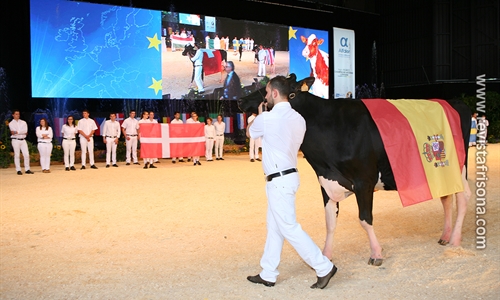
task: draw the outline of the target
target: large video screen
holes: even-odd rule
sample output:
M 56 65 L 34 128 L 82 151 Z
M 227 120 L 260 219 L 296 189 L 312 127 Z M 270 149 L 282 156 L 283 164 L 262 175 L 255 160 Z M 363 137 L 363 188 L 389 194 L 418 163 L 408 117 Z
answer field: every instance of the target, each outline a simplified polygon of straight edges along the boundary
M 328 85 L 319 86 L 320 81 L 328 80 L 328 70 L 324 73 L 325 66 L 317 57 L 324 57 L 328 69 L 328 32 L 275 24 L 208 16 L 79 2 L 59 0 L 31 0 L 31 38 L 32 96 L 46 98 L 164 99 L 196 99 L 201 95 L 212 95 L 211 99 L 218 99 L 227 75 L 224 67 L 229 61 L 233 62 L 235 73 L 239 76 L 242 86 L 249 86 L 267 76 L 286 75 L 293 72 L 300 78 L 311 76 L 318 77 L 312 92 L 327 99 Z M 202 86 L 195 79 L 195 64 L 184 50 L 192 46 L 203 55 Z M 259 66 L 259 53 L 263 59 Z
M 160 11 L 58 0 L 32 0 L 30 9 L 32 81 L 32 97 L 82 98 L 161 99 L 161 48 L 161 15 Z

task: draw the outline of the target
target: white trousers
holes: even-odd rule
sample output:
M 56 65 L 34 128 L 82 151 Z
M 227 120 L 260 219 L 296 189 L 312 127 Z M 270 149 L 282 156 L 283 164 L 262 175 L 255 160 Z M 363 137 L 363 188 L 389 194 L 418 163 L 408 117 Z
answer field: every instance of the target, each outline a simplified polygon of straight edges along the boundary
M 42 170 L 49 170 L 50 168 L 50 158 L 53 146 L 51 142 L 39 142 L 37 146 L 39 152 L 40 158 L 40 163 Z
M 223 156 L 223 155 L 224 136 L 225 135 L 220 136 L 216 136 L 215 139 L 215 154 L 216 158 L 222 158 Z
M 266 76 L 266 69 L 265 62 L 263 61 L 259 61 L 258 77 L 259 76 Z
M 333 269 L 333 264 L 328 258 L 324 256 L 319 248 L 297 222 L 295 208 L 295 194 L 299 186 L 299 177 L 298 173 L 292 173 L 284 176 L 275 178 L 266 184 L 266 192 L 268 200 L 267 221 L 267 237 L 263 255 L 260 263 L 263 270 L 260 274 L 261 278 L 274 283 L 279 273 L 277 268 L 280 262 L 280 257 L 285 238 L 290 243 L 305 262 L 315 270 L 318 277 L 326 276 Z
M 214 146 L 214 139 L 212 138 L 210 139 L 206 138 L 206 152 L 205 154 L 206 160 L 211 160 L 213 159 L 212 155 Z
M 69 140 L 63 139 L 62 144 L 63 149 L 64 153 L 64 159 L 65 167 L 69 167 L 74 166 L 75 158 L 76 140 Z
M 137 144 L 138 146 L 137 140 L 137 136 L 132 136 L 134 137 L 127 137 L 131 139 L 126 139 L 126 162 L 129 163 L 131 162 L 131 157 L 132 155 L 133 163 L 137 163 L 138 162 L 137 153 Z
M 14 152 L 14 160 L 16 171 L 21 171 L 20 162 L 20 153 L 22 152 L 24 160 L 23 159 L 25 170 L 26 171 L 30 170 L 30 161 L 29 150 L 27 145 L 26 140 L 22 140 L 12 139 L 11 142 Z
M 106 137 L 106 164 L 109 165 L 111 161 L 113 163 L 111 164 L 116 164 L 116 153 L 117 145 L 115 142 L 115 138 Z
M 198 88 L 198 92 L 203 92 L 204 90 L 202 78 L 202 66 L 196 66 L 194 67 L 195 69 L 194 80 Z
M 250 138 L 249 143 L 249 151 L 250 159 L 255 159 L 259 158 L 259 152 L 260 142 L 260 138 L 256 139 Z
M 86 166 L 86 158 L 87 150 L 89 153 L 89 162 L 91 166 L 94 165 L 94 144 L 93 137 L 90 138 L 90 141 L 82 137 L 80 140 L 81 154 L 81 158 L 82 166 Z

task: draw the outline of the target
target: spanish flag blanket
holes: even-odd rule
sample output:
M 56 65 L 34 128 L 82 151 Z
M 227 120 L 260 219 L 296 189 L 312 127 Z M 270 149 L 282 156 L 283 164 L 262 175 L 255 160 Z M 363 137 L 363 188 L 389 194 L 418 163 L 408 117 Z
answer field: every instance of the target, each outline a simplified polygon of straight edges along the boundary
M 403 207 L 459 192 L 464 190 L 460 172 L 465 162 L 465 152 L 460 123 L 460 116 L 446 101 L 437 99 L 427 100 L 409 100 L 361 99 L 369 111 L 379 130 L 394 176 Z

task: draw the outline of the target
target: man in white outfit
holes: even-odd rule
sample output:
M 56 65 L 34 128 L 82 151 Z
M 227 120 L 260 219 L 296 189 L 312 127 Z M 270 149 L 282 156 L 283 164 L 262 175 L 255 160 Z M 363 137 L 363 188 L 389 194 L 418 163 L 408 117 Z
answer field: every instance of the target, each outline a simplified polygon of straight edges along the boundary
M 27 135 L 28 129 L 27 123 L 23 120 L 20 119 L 20 110 L 14 110 L 12 115 L 13 119 L 9 124 L 9 128 L 11 135 L 11 142 L 14 152 L 14 161 L 16 170 L 18 175 L 22 175 L 20 163 L 20 154 L 22 151 L 25 171 L 26 174 L 34 174 L 30 169 L 30 161 L 29 150 L 25 139 Z
M 111 112 L 110 116 L 110 120 L 105 121 L 104 129 L 102 133 L 103 141 L 106 145 L 106 168 L 109 168 L 112 161 L 112 167 L 119 167 L 116 163 L 116 151 L 119 140 L 120 134 L 120 125 L 118 121 L 116 121 L 116 114 Z
M 296 221 L 295 206 L 295 194 L 299 186 L 299 177 L 297 169 L 297 154 L 304 137 L 306 126 L 304 118 L 292 108 L 287 99 L 288 91 L 288 84 L 284 76 L 277 76 L 267 84 L 266 92 L 267 107 L 273 110 L 263 112 L 263 102 L 259 106 L 259 114 L 247 128 L 247 136 L 254 138 L 262 137 L 263 149 L 263 169 L 266 176 L 266 191 L 268 200 L 267 219 L 267 236 L 263 255 L 260 263 L 262 268 L 261 274 L 246 277 L 249 281 L 271 287 L 275 285 L 278 274 L 278 267 L 283 245 L 285 239 L 291 244 L 305 262 L 315 270 L 317 275 L 317 281 L 310 288 L 323 288 L 327 286 L 337 269 Z
M 82 165 L 81 170 L 84 170 L 86 165 L 86 155 L 88 149 L 89 155 L 89 162 L 92 169 L 97 169 L 94 163 L 94 146 L 93 135 L 97 127 L 96 123 L 93 119 L 89 118 L 89 114 L 88 110 L 83 110 L 83 118 L 78 121 L 77 127 L 79 134 L 80 138 L 81 156 Z
M 134 118 L 136 114 L 135 110 L 131 110 L 129 114 L 129 118 L 126 119 L 122 124 L 122 133 L 125 138 L 126 142 L 126 165 L 130 165 L 133 158 L 133 164 L 139 165 L 137 156 L 138 140 L 138 128 L 139 130 L 138 120 Z
M 176 111 L 174 114 L 174 119 L 169 123 L 174 124 L 183 124 L 182 118 L 181 120 L 180 117 L 180 112 Z M 177 157 L 172 157 L 172 163 L 174 163 L 175 165 Z M 183 157 L 180 157 L 179 160 L 179 162 L 184 162 Z
M 216 160 L 224 160 L 223 155 L 224 136 L 225 128 L 225 124 L 222 120 L 222 115 L 217 115 L 217 120 L 214 124 L 216 137 L 215 135 L 215 152 Z
M 202 72 L 203 66 L 202 68 L 203 55 L 202 51 L 198 48 L 194 56 L 189 52 L 188 56 L 189 55 L 190 59 L 193 63 L 195 72 L 194 76 L 194 80 L 197 86 L 199 95 L 200 94 L 204 94 L 204 90 L 202 78 Z
M 250 162 L 261 161 L 259 157 L 259 149 L 261 142 L 261 138 L 253 139 L 255 138 L 250 137 L 249 140 L 249 150 Z M 248 117 L 247 122 L 247 124 L 249 124 L 254 120 L 257 115 L 258 114 L 254 113 L 252 115 Z
M 262 47 L 264 46 L 260 45 L 258 55 L 259 64 L 258 75 L 259 76 L 263 77 L 266 76 L 266 71 L 265 62 L 267 55 L 267 51 Z

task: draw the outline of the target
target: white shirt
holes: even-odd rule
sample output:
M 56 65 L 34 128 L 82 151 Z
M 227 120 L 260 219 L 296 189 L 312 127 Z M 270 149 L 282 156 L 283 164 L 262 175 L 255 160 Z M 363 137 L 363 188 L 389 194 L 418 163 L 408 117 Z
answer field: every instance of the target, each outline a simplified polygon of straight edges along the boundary
M 204 130 L 205 138 L 211 137 L 212 138 L 216 137 L 215 136 L 215 132 L 216 132 L 214 125 L 207 125 L 209 124 L 205 125 Z
M 266 57 L 267 57 L 267 51 L 263 49 L 258 52 L 258 56 L 259 62 L 264 62 Z
M 63 138 L 72 139 L 74 139 L 78 133 L 78 130 L 76 126 L 69 126 L 66 124 L 65 123 L 62 127 L 61 132 Z
M 202 66 L 202 63 L 203 55 L 202 51 L 198 49 L 196 52 L 195 56 L 191 58 L 192 59 L 190 60 L 194 62 L 194 66 Z
M 28 132 L 28 128 L 27 123 L 23 120 L 20 119 L 16 121 L 14 118 L 9 124 L 9 127 L 10 131 L 16 131 L 17 133 L 11 135 L 11 138 L 23 139 L 26 138 L 27 132 Z
M 91 132 L 97 130 L 97 126 L 94 120 L 90 118 L 84 118 L 80 119 L 77 125 L 77 129 L 82 131 L 87 135 L 93 136 L 89 134 L 91 134 Z M 80 138 L 84 138 L 82 134 L 80 137 Z
M 266 175 L 297 167 L 297 154 L 303 140 L 306 129 L 306 123 L 303 117 L 291 107 L 290 103 L 286 102 L 281 102 L 276 104 L 270 112 L 264 112 L 257 116 L 249 129 L 250 136 L 255 139 L 262 136 L 262 150 L 263 148 L 262 161 L 263 169 Z
M 121 126 L 123 128 L 124 128 L 127 135 L 137 135 L 137 130 L 139 129 L 138 120 L 137 120 L 134 118 L 128 117 L 130 118 L 125 119 Z
M 38 142 L 49 143 L 51 143 L 53 136 L 53 131 L 51 127 L 45 128 L 47 127 L 43 127 L 41 130 L 39 125 L 36 128 L 36 134 Z M 48 135 L 48 138 L 43 139 L 43 135 Z
M 200 121 L 194 121 L 194 119 L 192 118 L 190 118 L 186 120 L 186 123 L 200 123 Z
M 222 120 L 220 124 L 217 120 L 216 122 L 213 123 L 214 128 L 215 126 L 216 135 L 223 135 L 225 131 L 225 124 Z
M 151 119 L 153 120 L 149 119 L 151 123 L 157 123 L 159 122 L 155 119 Z
M 120 126 L 119 122 L 115 120 L 114 122 L 110 120 L 107 120 L 105 123 L 103 132 L 100 134 L 104 137 L 114 137 L 119 138 L 120 136 Z
M 183 123 L 182 119 L 177 119 L 173 118 L 175 119 L 171 120 L 171 124 L 183 124 Z

